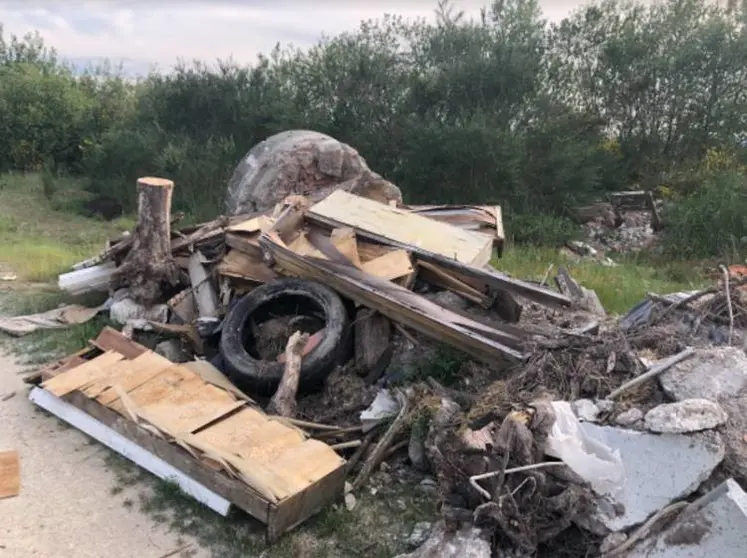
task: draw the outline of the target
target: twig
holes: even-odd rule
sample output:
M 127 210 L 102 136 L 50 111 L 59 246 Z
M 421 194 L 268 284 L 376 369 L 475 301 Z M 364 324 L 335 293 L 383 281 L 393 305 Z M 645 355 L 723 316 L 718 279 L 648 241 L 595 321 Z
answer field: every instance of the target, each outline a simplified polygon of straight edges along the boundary
M 544 287 L 547 283 L 548 280 L 551 273 L 554 268 L 554 263 L 551 263 L 546 272 L 540 284 L 541 287 Z
M 395 329 L 401 333 L 412 345 L 417 346 L 420 344 L 415 337 L 409 332 L 400 324 L 395 322 L 394 325 Z
M 678 502 L 665 507 L 660 510 L 638 529 L 633 533 L 619 546 L 601 556 L 601 558 L 612 558 L 624 552 L 641 540 L 648 537 L 654 525 L 660 521 L 664 516 L 669 515 L 682 509 L 688 506 L 689 502 Z
M 319 439 L 324 438 L 333 438 L 338 436 L 342 436 L 346 434 L 356 433 L 362 431 L 362 426 L 355 426 L 347 428 L 342 428 L 332 431 L 324 431 L 314 436 Z
M 329 446 L 334 450 L 338 450 L 356 448 L 362 446 L 363 441 L 359 440 L 352 441 L 336 444 Z
M 188 543 L 174 550 L 160 556 L 159 558 L 169 558 L 189 549 L 192 545 L 192 543 Z
M 401 406 L 399 413 L 387 431 L 377 444 L 353 483 L 353 489 L 357 490 L 365 483 L 370 475 L 383 459 L 386 451 L 391 445 L 394 439 L 404 425 L 410 406 L 409 398 L 402 391 L 397 391 L 396 396 Z
M 487 499 L 491 499 L 491 494 L 477 484 L 477 480 L 483 480 L 502 475 L 557 466 L 566 466 L 566 462 L 559 461 L 557 462 L 546 462 L 512 468 L 511 469 L 499 470 L 470 477 L 469 481 L 471 485 Z
M 360 460 L 371 444 L 378 430 L 378 427 L 374 427 L 371 431 L 369 431 L 363 439 L 362 444 L 346 463 L 346 469 L 348 475 Z
M 619 387 L 608 395 L 607 399 L 614 399 L 622 393 L 638 385 L 663 373 L 673 366 L 689 358 L 695 354 L 694 348 L 687 348 L 685 350 L 654 366 L 646 372 Z
M 734 325 L 734 316 L 730 290 L 729 275 L 727 268 L 723 265 L 720 265 L 720 269 L 722 270 L 724 277 L 725 293 L 728 309 L 729 322 L 729 326 L 728 345 L 731 346 L 732 345 Z
M 384 457 L 386 459 L 390 457 L 396 453 L 400 450 L 409 445 L 409 439 L 405 439 L 392 446 L 386 453 Z
M 298 427 L 307 429 L 334 432 L 338 432 L 344 430 L 338 426 L 334 426 L 310 422 L 292 418 L 277 416 L 277 420 L 285 421 Z

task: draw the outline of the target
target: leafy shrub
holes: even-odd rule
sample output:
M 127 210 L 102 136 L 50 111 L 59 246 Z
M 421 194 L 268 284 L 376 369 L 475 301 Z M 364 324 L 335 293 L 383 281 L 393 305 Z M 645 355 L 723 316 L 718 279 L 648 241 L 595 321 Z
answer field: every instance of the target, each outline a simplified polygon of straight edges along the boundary
M 696 192 L 667 205 L 663 213 L 664 225 L 663 247 L 666 254 L 674 258 L 683 259 L 722 257 L 732 261 L 739 259 L 747 252 L 747 176 L 736 171 L 723 171 L 705 179 Z

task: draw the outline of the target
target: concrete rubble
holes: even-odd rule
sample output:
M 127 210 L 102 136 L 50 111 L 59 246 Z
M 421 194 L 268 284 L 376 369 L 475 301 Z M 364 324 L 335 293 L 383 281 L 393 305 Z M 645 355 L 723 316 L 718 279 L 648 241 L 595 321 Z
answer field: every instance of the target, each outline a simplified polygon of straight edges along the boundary
M 473 527 L 465 527 L 453 533 L 448 532 L 442 523 L 433 528 L 428 540 L 412 553 L 395 557 L 398 558 L 491 558 L 491 546 L 488 541 L 489 537 L 480 529 Z
M 690 558 L 711 556 L 721 558 L 743 558 L 747 552 L 747 495 L 733 479 L 729 479 L 684 509 L 676 519 L 663 531 L 646 539 L 621 556 L 621 558 Z
M 645 416 L 645 427 L 650 431 L 660 433 L 688 433 L 711 429 L 715 428 L 724 424 L 728 417 L 726 413 L 718 403 L 705 399 L 689 399 L 679 402 L 660 405 L 650 410 Z
M 643 420 L 644 416 L 643 412 L 637 408 L 632 408 L 619 414 L 615 419 L 615 423 L 620 426 L 631 427 L 639 423 Z
M 697 436 L 690 436 L 673 434 L 657 435 L 618 428 L 581 423 L 584 432 L 620 452 L 625 470 L 626 482 L 622 495 L 615 500 L 621 505 L 612 505 L 603 499 L 599 501 L 594 519 L 609 532 L 626 530 L 645 521 L 660 509 L 673 502 L 688 496 L 697 490 L 724 458 L 724 444 L 716 433 Z M 594 530 L 602 530 L 597 526 Z

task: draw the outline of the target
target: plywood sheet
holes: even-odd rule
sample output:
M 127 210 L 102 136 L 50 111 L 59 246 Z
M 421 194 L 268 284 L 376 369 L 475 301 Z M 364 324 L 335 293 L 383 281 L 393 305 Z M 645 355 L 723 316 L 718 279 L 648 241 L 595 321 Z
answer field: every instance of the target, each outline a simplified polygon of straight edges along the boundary
M 411 258 L 408 252 L 404 250 L 395 250 L 369 261 L 362 265 L 362 270 L 365 272 L 385 280 L 391 280 L 410 275 L 414 270 Z
M 272 281 L 278 277 L 276 273 L 258 256 L 252 256 L 237 250 L 230 250 L 217 266 L 217 273 L 224 276 L 240 278 L 259 283 L 264 283 Z
M 81 390 L 88 398 L 95 398 L 99 396 L 103 393 L 110 387 L 115 384 L 125 387 L 130 384 L 132 378 L 137 377 L 145 373 L 155 375 L 164 370 L 174 365 L 171 361 L 153 352 L 148 351 L 132 360 L 126 360 L 120 361 L 110 373 L 91 382 Z
M 356 235 L 354 229 L 350 228 L 337 228 L 332 231 L 330 237 L 331 242 L 336 249 L 359 269 L 361 268 L 361 262 L 358 250 Z
M 441 222 L 338 190 L 308 210 L 311 217 L 319 217 L 387 238 L 401 245 L 413 246 L 463 263 L 482 267 L 490 261 L 493 246 L 492 239 L 486 235 L 466 230 Z
M 113 351 L 109 351 L 75 368 L 44 382 L 41 386 L 59 397 L 60 397 L 78 389 L 97 379 L 105 376 L 111 372 L 113 366 L 125 358 L 120 354 Z
M 17 496 L 20 492 L 20 459 L 17 451 L 12 450 L 10 451 L 0 451 L 0 499 Z
M 201 382 L 199 376 L 180 365 L 173 365 L 155 374 L 149 370 L 144 371 L 141 376 L 130 380 L 134 383 L 135 379 L 144 381 L 128 390 L 124 389 L 138 406 L 144 406 L 164 398 L 170 391 L 180 388 L 185 382 Z M 114 390 L 108 390 L 96 400 L 118 412 L 123 413 L 125 409 Z

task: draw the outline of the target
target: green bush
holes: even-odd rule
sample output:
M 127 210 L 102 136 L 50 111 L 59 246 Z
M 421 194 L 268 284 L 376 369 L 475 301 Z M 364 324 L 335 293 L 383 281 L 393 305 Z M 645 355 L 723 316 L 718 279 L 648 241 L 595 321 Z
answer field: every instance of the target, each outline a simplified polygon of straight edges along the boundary
M 686 259 L 720 257 L 730 261 L 742 261 L 747 252 L 747 176 L 737 171 L 723 171 L 705 179 L 698 190 L 690 196 L 676 200 L 668 205 L 663 213 L 664 225 L 663 247 L 666 254 L 676 259 Z

